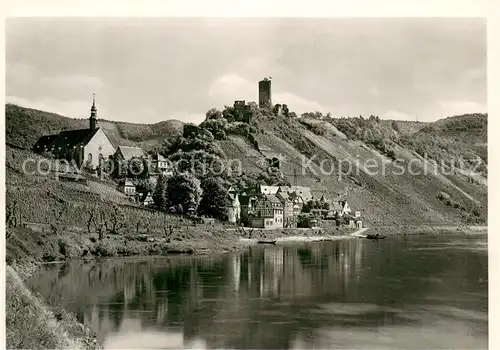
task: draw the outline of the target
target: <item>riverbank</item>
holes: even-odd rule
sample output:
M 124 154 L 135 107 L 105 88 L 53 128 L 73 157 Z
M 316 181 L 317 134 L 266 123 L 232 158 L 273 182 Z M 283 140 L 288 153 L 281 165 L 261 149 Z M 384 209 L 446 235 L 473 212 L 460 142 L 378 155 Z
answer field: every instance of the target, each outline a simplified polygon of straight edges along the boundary
M 427 227 L 420 225 L 416 226 L 390 226 L 365 228 L 360 230 L 343 228 L 303 229 L 288 229 L 268 230 L 215 227 L 208 229 L 202 226 L 195 226 L 176 231 L 166 237 L 159 234 L 135 234 L 128 232 L 119 235 L 107 234 L 100 238 L 98 234 L 78 227 L 68 228 L 63 232 L 54 233 L 37 227 L 9 229 L 7 233 L 7 255 L 8 269 L 6 287 L 7 344 L 9 348 L 33 348 L 37 344 L 46 344 L 50 348 L 75 348 L 99 348 L 95 335 L 89 328 L 79 323 L 74 315 L 67 313 L 58 305 L 48 305 L 37 295 L 29 290 L 24 282 L 28 280 L 42 263 L 67 261 L 77 259 L 95 259 L 103 257 L 136 256 L 170 256 L 178 254 L 217 254 L 247 249 L 249 245 L 258 244 L 258 241 L 274 241 L 278 244 L 304 243 L 362 237 L 365 231 L 387 235 L 394 234 L 428 234 L 456 232 L 456 227 L 444 226 Z M 471 227 L 467 232 L 481 232 L 488 227 Z M 41 322 L 40 315 L 47 319 L 46 323 Z M 29 332 L 25 325 L 30 327 Z
M 100 348 L 92 331 L 78 322 L 74 316 L 63 309 L 52 309 L 42 301 L 41 297 L 30 291 L 13 267 L 7 265 L 6 272 L 6 304 L 5 308 L 6 314 L 6 348 L 29 349 L 41 348 L 54 349 L 93 349 Z
M 132 256 L 170 256 L 178 254 L 218 254 L 246 249 L 248 245 L 239 240 L 251 234 L 256 239 L 274 238 L 283 241 L 316 241 L 341 237 L 350 231 L 346 229 L 332 229 L 328 235 L 325 229 L 243 230 L 239 228 L 228 229 L 224 227 L 188 226 L 177 229 L 167 236 L 156 233 L 149 234 L 128 232 L 121 234 L 104 234 L 99 240 L 99 234 L 80 227 L 66 227 L 57 231 L 40 224 L 27 227 L 9 228 L 6 235 L 6 252 L 8 265 L 6 310 L 7 326 L 7 347 L 12 348 L 36 348 L 42 346 L 49 348 L 99 348 L 95 335 L 89 328 L 79 323 L 74 315 L 67 312 L 59 305 L 49 305 L 43 301 L 41 297 L 30 291 L 25 282 L 29 280 L 41 264 L 61 262 L 78 259 L 86 260 L 107 257 Z M 44 318 L 48 321 L 42 322 Z
M 343 239 L 350 239 L 358 237 L 369 228 L 363 228 L 353 232 L 353 230 L 347 229 L 335 232 L 337 234 L 333 234 L 320 230 L 313 230 L 311 235 L 311 231 L 306 231 L 302 235 L 297 235 L 297 230 L 299 233 L 301 229 L 297 229 L 294 234 L 288 235 L 266 235 L 265 238 L 246 238 L 244 237 L 240 238 L 239 242 L 244 245 L 253 245 L 262 242 L 278 244 L 297 243 L 305 243 L 325 241 L 333 241 Z

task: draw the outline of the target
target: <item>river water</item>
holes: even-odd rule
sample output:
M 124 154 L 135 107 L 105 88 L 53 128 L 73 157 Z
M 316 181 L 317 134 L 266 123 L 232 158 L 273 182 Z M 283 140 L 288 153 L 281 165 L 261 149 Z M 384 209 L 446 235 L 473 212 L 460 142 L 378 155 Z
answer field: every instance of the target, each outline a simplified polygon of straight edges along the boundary
M 378 241 L 351 239 L 327 242 L 279 246 L 258 246 L 241 253 L 202 257 L 183 257 L 136 259 L 113 259 L 48 266 L 31 281 L 31 286 L 51 302 L 61 304 L 98 333 L 99 339 L 106 348 L 394 348 L 488 348 L 488 295 L 487 234 L 469 235 L 419 235 L 391 237 Z

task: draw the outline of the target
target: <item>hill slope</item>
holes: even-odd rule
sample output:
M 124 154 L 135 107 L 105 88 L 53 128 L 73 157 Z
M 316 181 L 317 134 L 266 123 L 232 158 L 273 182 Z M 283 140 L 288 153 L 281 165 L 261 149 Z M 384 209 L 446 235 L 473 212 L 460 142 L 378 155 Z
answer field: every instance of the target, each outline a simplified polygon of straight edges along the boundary
M 64 130 L 82 129 L 88 127 L 88 123 L 87 119 L 75 119 L 66 117 L 56 114 L 33 109 L 26 108 L 11 104 L 6 104 L 6 142 L 11 145 L 22 148 L 30 149 L 41 136 L 45 135 L 54 134 Z M 153 124 L 137 124 L 102 120 L 98 120 L 98 126 L 103 128 L 114 145 L 138 145 L 147 149 L 155 145 L 166 137 L 170 137 L 182 133 L 183 123 L 177 120 L 168 120 Z
M 280 154 L 280 170 L 289 183 L 311 187 L 313 196 L 319 198 L 323 195 L 332 198 L 341 197 L 346 198 L 354 209 L 363 211 L 367 225 L 408 224 L 449 224 L 456 225 L 467 216 L 470 222 L 483 223 L 487 222 L 487 115 L 466 115 L 444 119 L 433 123 L 397 122 L 381 120 L 375 117 L 364 118 L 289 118 L 266 111 L 253 110 L 251 134 L 229 134 L 226 139 L 215 141 L 227 159 L 238 159 L 245 173 L 259 174 L 267 170 L 269 154 Z M 64 129 L 86 127 L 86 121 L 66 118 L 61 116 L 11 105 L 6 105 L 7 142 L 18 147 L 29 147 L 43 134 L 54 133 Z M 152 125 L 145 125 L 100 121 L 99 123 L 114 142 L 153 146 L 165 139 L 182 133 L 182 122 L 168 121 Z M 443 161 L 459 157 L 470 159 L 452 171 L 446 167 L 436 167 Z M 471 160 L 478 156 L 483 162 L 482 167 L 476 168 Z
M 424 144 L 427 138 L 433 138 L 437 144 L 445 143 L 459 145 L 440 152 L 439 156 L 451 158 L 462 152 L 477 154 L 473 146 L 481 144 L 481 152 L 487 153 L 485 134 L 487 116 L 466 116 L 434 123 L 413 123 L 407 126 L 398 121 L 400 131 L 393 130 L 391 121 L 380 121 L 367 128 L 372 134 L 379 132 L 384 147 L 375 147 L 376 143 L 369 138 L 347 134 L 338 119 L 326 120 L 290 120 L 277 116 L 261 116 L 253 119 L 257 129 L 263 131 L 254 136 L 260 149 L 270 149 L 282 155 L 281 170 L 290 183 L 311 187 L 314 196 L 319 198 L 323 195 L 333 198 L 339 196 L 347 198 L 352 207 L 363 210 L 369 224 L 380 224 L 440 223 L 457 224 L 465 217 L 470 216 L 472 221 L 483 222 L 487 221 L 487 190 L 485 174 L 473 175 L 459 171 L 450 174 L 444 169 L 435 169 L 433 161 L 419 155 L 412 145 L 405 144 L 405 139 L 415 139 Z M 241 159 L 244 172 L 261 172 L 265 152 L 259 153 L 241 137 L 231 136 L 228 140 L 222 141 L 222 147 L 227 157 Z M 465 136 L 457 133 L 466 133 L 469 123 L 476 125 L 471 132 L 477 137 L 473 142 L 460 141 Z M 384 148 L 392 159 L 379 150 Z M 455 127 L 447 127 L 451 121 Z M 442 133 L 443 128 L 448 132 Z

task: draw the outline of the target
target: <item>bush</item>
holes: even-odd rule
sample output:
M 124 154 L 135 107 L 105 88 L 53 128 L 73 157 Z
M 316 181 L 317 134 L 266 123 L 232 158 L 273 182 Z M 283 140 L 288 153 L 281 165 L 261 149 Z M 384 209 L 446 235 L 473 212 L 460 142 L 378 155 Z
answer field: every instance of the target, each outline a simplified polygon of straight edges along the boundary
M 300 228 L 307 228 L 311 226 L 312 215 L 311 215 L 307 213 L 302 213 L 301 215 L 300 213 L 297 219 L 297 227 Z
M 441 200 L 446 201 L 451 199 L 451 197 L 448 193 L 444 192 L 440 192 L 437 197 Z
M 115 246 L 108 240 L 102 240 L 94 246 L 93 255 L 100 257 L 112 257 L 117 255 L 117 250 Z
M 392 150 L 388 150 L 386 154 L 387 156 L 388 157 L 392 159 L 392 160 L 396 160 L 396 155 L 394 151 L 395 150 L 390 149 Z

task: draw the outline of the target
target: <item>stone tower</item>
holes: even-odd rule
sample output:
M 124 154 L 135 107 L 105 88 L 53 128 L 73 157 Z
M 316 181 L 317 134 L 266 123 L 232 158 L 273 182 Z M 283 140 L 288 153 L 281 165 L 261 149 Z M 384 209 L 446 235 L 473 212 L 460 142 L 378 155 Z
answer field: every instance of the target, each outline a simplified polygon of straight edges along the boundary
M 271 109 L 272 105 L 271 92 L 271 79 L 269 78 L 264 78 L 263 80 L 259 81 L 259 107 L 262 108 L 266 107 Z
M 93 95 L 93 103 L 91 109 L 91 114 L 89 119 L 90 125 L 90 130 L 94 131 L 97 127 L 97 109 L 95 105 L 95 92 Z

